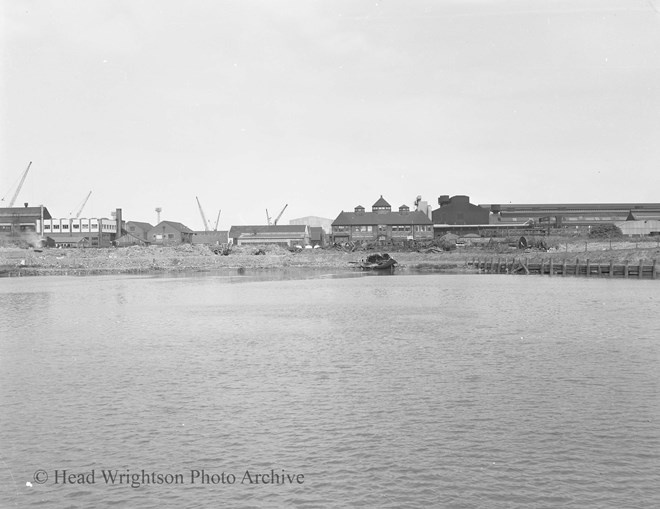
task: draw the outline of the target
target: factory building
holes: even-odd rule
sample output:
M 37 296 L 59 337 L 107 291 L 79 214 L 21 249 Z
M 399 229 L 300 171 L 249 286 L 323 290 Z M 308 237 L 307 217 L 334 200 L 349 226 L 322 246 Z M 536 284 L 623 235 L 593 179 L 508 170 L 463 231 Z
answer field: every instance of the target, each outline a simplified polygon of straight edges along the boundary
M 227 245 L 229 241 L 228 231 L 194 231 L 191 238 L 191 243 L 194 245 L 199 245 L 197 244 L 216 246 L 221 245 Z
M 332 219 L 315 216 L 307 216 L 305 217 L 297 218 L 289 221 L 289 225 L 306 225 L 310 227 L 321 227 L 324 231 L 324 232 L 329 234 L 331 230 Z
M 123 227 L 117 225 L 123 225 L 121 209 L 116 209 L 112 218 L 44 218 L 43 223 L 39 221 L 38 230 L 40 234 L 51 239 L 56 247 L 111 247 L 120 235 Z
M 176 245 L 184 243 L 191 243 L 193 231 L 189 228 L 181 223 L 170 221 L 162 221 L 148 231 L 147 236 L 147 241 L 149 244 L 164 245 Z
M 134 221 L 127 221 L 124 230 L 124 235 L 116 239 L 115 245 L 119 247 L 123 247 L 135 245 L 148 245 L 148 232 L 154 227 L 150 223 Z
M 279 245 L 283 247 L 290 247 L 298 245 L 305 246 L 310 244 L 310 227 L 306 225 L 242 225 L 240 226 L 232 226 L 229 231 L 229 239 L 234 245 L 259 244 L 272 244 Z
M 489 209 L 477 205 L 471 204 L 469 200 L 469 196 L 461 195 L 457 195 L 450 198 L 448 195 L 441 195 L 438 200 L 439 208 L 433 211 L 432 218 L 434 225 L 481 225 L 489 223 Z
M 631 220 L 616 222 L 615 225 L 621 230 L 624 235 L 632 237 L 640 237 L 649 236 L 660 237 L 660 220 L 654 219 L 639 220 L 633 219 Z
M 660 203 L 577 203 L 572 204 L 505 204 L 479 205 L 490 210 L 490 223 L 495 224 L 518 224 L 532 221 L 541 226 L 579 230 L 606 223 L 614 223 L 627 220 L 631 214 L 636 220 L 660 220 Z
M 26 202 L 23 207 L 0 208 L 0 237 L 7 238 L 18 238 L 27 234 L 32 234 L 41 235 L 41 223 L 46 220 L 51 220 L 51 215 L 47 208 L 42 205 L 35 207 L 29 207 Z
M 414 240 L 431 240 L 433 236 L 432 223 L 426 213 L 420 210 L 411 211 L 407 205 L 401 205 L 397 212 L 393 212 L 390 205 L 382 196 L 373 204 L 371 212 L 366 212 L 364 207 L 360 205 L 356 206 L 353 212 L 346 212 L 342 211 L 332 223 L 332 242 L 342 244 L 348 242 L 356 242 L 360 241 L 369 242 L 390 242 L 401 243 Z

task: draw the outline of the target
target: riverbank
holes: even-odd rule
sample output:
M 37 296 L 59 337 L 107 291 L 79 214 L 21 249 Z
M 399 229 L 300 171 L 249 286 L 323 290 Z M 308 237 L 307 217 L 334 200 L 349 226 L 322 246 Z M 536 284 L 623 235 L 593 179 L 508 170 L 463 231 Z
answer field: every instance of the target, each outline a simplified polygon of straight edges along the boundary
M 293 252 L 277 246 L 257 247 L 236 246 L 228 255 L 217 254 L 207 245 L 185 245 L 176 246 L 158 246 L 97 249 L 45 249 L 41 250 L 0 247 L 0 275 L 7 277 L 41 275 L 140 274 L 227 271 L 302 269 L 349 271 L 356 270 L 355 264 L 373 251 L 348 251 L 333 249 L 309 249 Z M 480 243 L 462 246 L 450 251 L 444 251 L 437 248 L 405 251 L 389 250 L 389 254 L 397 260 L 399 269 L 412 271 L 475 272 L 471 264 L 474 259 L 496 258 L 523 258 L 530 262 L 553 259 L 556 264 L 565 260 L 588 259 L 594 262 L 637 263 L 641 260 L 660 259 L 660 245 L 656 242 L 607 241 L 601 242 L 576 240 L 555 243 L 547 250 L 520 250 L 504 244 Z

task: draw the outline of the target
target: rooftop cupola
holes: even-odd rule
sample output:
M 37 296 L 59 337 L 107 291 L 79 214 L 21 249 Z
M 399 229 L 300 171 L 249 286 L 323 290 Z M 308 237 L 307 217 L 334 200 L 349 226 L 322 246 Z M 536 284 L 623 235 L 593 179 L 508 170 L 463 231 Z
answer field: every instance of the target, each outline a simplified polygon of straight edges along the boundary
M 384 199 L 382 195 L 381 195 L 379 199 L 372 205 L 372 212 L 379 213 L 384 213 L 391 212 L 391 205 Z
M 365 209 L 363 206 L 359 205 L 355 207 L 354 212 L 358 215 L 362 215 L 365 213 Z

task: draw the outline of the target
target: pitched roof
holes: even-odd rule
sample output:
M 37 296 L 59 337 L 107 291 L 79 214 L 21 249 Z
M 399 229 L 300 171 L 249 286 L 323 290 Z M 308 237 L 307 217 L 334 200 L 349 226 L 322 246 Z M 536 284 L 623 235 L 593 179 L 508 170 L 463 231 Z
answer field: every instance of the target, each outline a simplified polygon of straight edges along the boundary
M 229 231 L 229 238 L 235 238 L 245 234 L 249 235 L 270 234 L 288 234 L 295 233 L 299 234 L 307 232 L 307 225 L 240 225 L 238 226 L 232 226 Z
M 133 221 L 128 221 L 127 224 L 138 226 L 140 228 L 147 231 L 153 228 L 153 226 L 149 223 L 145 222 Z
M 182 233 L 193 233 L 193 231 L 189 228 L 181 223 L 177 222 L 169 221 L 162 221 L 157 225 L 152 228 L 152 229 L 162 225 L 167 225 L 176 230 Z
M 391 205 L 384 199 L 382 195 L 381 195 L 379 199 L 371 206 L 374 207 L 391 207 Z
M 433 224 L 426 214 L 420 211 L 414 211 L 406 213 L 401 213 L 397 211 L 384 213 L 370 212 L 366 212 L 361 214 L 357 214 L 353 212 L 341 212 L 332 224 L 333 226 L 368 225 L 429 225 Z

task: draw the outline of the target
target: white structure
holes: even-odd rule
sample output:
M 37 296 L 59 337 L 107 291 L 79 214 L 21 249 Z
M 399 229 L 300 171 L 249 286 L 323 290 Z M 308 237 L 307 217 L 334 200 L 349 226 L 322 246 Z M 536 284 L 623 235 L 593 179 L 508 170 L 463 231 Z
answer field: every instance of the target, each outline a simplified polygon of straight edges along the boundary
M 624 235 L 633 236 L 660 235 L 660 220 L 650 220 L 642 220 L 620 221 L 615 223 L 617 227 L 621 230 Z
M 306 225 L 310 227 L 319 227 L 323 228 L 324 232 L 328 235 L 331 231 L 331 225 L 334 220 L 326 218 L 315 216 L 307 216 L 305 217 L 293 219 L 289 221 L 289 225 Z

